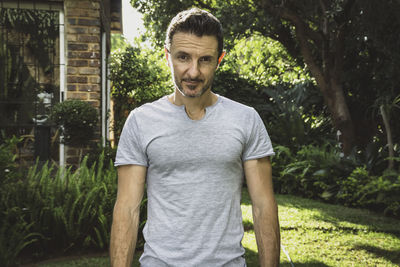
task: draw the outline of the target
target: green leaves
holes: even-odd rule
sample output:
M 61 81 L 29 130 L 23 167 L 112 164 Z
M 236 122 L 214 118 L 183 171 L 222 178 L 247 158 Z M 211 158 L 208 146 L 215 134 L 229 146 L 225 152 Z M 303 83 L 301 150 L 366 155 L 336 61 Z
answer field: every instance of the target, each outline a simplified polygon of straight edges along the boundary
M 156 53 L 155 52 L 144 48 L 128 46 L 125 50 L 116 51 L 112 56 L 110 63 L 110 79 L 112 82 L 112 97 L 114 101 L 114 130 L 117 141 L 118 139 L 126 118 L 131 110 L 145 103 L 153 101 L 168 93 L 172 92 L 172 84 L 164 57 L 162 52 Z
M 342 157 L 338 148 L 327 145 L 323 146 L 317 146 L 310 145 L 301 147 L 297 152 L 292 152 L 289 148 L 280 146 L 275 146 L 276 156 L 272 159 L 274 182 L 274 188 L 276 192 L 304 196 L 308 198 L 324 200 L 333 203 L 338 203 L 347 206 L 368 208 L 381 213 L 400 216 L 400 174 L 398 171 L 390 170 L 385 171 L 382 175 L 374 175 L 370 173 L 365 165 L 358 166 L 359 163 L 353 159 Z
M 15 263 L 15 259 L 24 248 L 29 247 L 36 252 L 38 257 L 50 253 L 57 253 L 77 250 L 81 251 L 87 249 L 105 249 L 109 243 L 113 207 L 116 198 L 117 184 L 117 177 L 116 170 L 110 161 L 105 167 L 103 163 L 104 154 L 101 154 L 98 159 L 99 164 L 93 164 L 90 168 L 86 163 L 86 158 L 75 172 L 70 169 L 58 169 L 54 166 L 44 165 L 40 168 L 38 163 L 31 167 L 26 174 L 19 172 L 19 180 L 10 180 L 0 185 L 0 263 Z
M 73 99 L 58 103 L 52 108 L 51 113 L 51 119 L 60 129 L 62 133 L 63 137 L 63 141 L 67 144 L 72 144 L 85 145 L 90 140 L 94 138 L 94 132 L 97 127 L 97 123 L 99 119 L 97 110 L 88 102 Z

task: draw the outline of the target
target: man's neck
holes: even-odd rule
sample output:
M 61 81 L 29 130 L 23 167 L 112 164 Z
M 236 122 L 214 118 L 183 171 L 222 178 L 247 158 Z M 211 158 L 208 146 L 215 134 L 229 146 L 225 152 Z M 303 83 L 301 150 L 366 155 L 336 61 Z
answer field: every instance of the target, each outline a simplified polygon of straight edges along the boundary
M 211 106 L 217 102 L 218 96 L 209 90 L 205 92 L 202 96 L 193 98 L 184 96 L 176 89 L 174 94 L 173 94 L 168 98 L 170 102 L 178 106 L 185 105 L 185 110 L 189 118 L 193 120 L 198 120 L 202 119 L 205 115 L 206 111 L 206 107 Z

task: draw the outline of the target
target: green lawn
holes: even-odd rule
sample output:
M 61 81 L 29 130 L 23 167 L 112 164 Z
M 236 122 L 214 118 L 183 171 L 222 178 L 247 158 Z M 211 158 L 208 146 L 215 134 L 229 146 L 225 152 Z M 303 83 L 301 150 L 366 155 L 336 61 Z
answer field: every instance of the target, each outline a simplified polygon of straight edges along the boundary
M 279 212 L 282 244 L 290 256 L 295 266 L 312 266 L 400 266 L 400 221 L 384 217 L 365 210 L 347 208 L 336 205 L 331 205 L 288 195 L 276 195 L 279 206 Z M 244 189 L 242 205 L 243 217 L 246 230 L 242 245 L 246 248 L 246 259 L 249 267 L 258 266 L 257 251 L 254 233 L 252 229 L 252 222 L 251 207 L 248 193 Z M 74 260 L 52 261 L 36 265 L 40 267 L 66 267 L 109 266 L 108 256 L 102 257 L 88 257 Z M 291 266 L 283 250 L 281 256 L 281 266 Z M 138 255 L 136 255 L 134 266 L 138 266 Z

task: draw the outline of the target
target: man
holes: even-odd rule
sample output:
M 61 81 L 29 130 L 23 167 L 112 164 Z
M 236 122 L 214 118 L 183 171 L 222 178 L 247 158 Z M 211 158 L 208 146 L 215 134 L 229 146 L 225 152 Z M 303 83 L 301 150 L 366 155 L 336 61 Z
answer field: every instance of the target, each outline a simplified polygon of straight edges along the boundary
M 172 20 L 168 28 L 165 46 L 166 56 L 175 86 L 175 92 L 152 103 L 143 105 L 131 112 L 122 131 L 115 164 L 118 168 L 118 194 L 114 210 L 110 250 L 112 266 L 130 266 L 135 248 L 138 228 L 140 205 L 147 182 L 148 216 L 143 232 L 145 239 L 144 251 L 140 259 L 141 266 L 148 267 L 177 266 L 246 266 L 241 241 L 244 233 L 240 206 L 242 183 L 245 176 L 253 207 L 254 226 L 261 266 L 279 266 L 280 238 L 276 203 L 274 198 L 269 157 L 274 154 L 269 137 L 260 117 L 254 109 L 215 94 L 211 90 L 214 74 L 224 56 L 221 25 L 215 17 L 206 11 L 191 9 L 180 13 Z

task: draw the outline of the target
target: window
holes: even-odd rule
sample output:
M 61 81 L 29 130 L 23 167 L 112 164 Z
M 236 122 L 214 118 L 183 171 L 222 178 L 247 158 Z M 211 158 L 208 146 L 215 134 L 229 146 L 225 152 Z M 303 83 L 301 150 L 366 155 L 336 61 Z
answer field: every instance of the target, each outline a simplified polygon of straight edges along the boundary
M 18 151 L 18 157 L 22 160 L 31 161 L 38 157 L 42 160 L 54 159 L 58 161 L 59 149 L 58 134 L 55 128 L 50 124 L 49 113 L 53 105 L 60 101 L 60 40 L 59 21 L 60 11 L 58 7 L 29 2 L 29 4 L 17 1 L 7 2 L 1 1 L 0 6 L 0 132 L 0 140 L 15 135 L 23 138 Z

